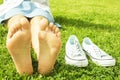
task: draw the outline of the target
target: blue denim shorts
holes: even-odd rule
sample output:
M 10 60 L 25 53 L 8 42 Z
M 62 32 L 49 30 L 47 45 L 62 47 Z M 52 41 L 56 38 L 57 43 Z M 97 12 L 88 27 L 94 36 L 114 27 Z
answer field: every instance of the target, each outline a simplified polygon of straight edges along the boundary
M 20 14 L 25 16 L 29 18 L 31 18 L 35 16 L 42 16 L 48 19 L 49 22 L 53 22 L 54 24 L 54 19 L 50 12 L 50 11 L 40 8 L 38 8 L 35 4 L 28 0 L 24 1 L 19 5 L 17 7 L 13 8 L 6 13 L 4 15 L 0 16 L 0 23 L 12 17 L 13 16 Z

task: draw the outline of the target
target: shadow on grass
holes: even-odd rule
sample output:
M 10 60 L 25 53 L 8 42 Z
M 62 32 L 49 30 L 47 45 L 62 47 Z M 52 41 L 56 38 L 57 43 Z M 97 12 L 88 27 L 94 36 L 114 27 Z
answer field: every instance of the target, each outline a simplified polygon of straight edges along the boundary
M 84 75 L 92 75 L 87 72 L 92 71 L 92 68 L 90 67 L 81 67 L 71 66 L 66 64 L 62 62 L 58 62 L 58 60 L 55 65 L 55 67 L 53 73 L 49 76 L 52 76 L 54 78 L 58 77 L 58 76 L 64 79 L 68 79 L 69 80 L 73 79 L 74 80 L 74 78 L 79 78 Z
M 69 19 L 65 17 L 57 16 L 56 15 L 55 20 L 61 24 L 62 25 L 68 25 L 65 27 L 73 26 L 78 28 L 82 28 L 80 27 L 85 28 L 89 28 L 96 29 L 107 30 L 112 31 L 117 30 L 117 27 L 112 27 L 114 26 L 110 25 L 105 24 L 107 25 L 101 24 L 97 24 L 85 21 L 79 19 L 75 19 L 69 18 Z M 63 26 L 62 29 L 64 30 Z
M 73 80 L 80 79 L 81 80 L 82 78 L 86 80 L 87 79 L 88 80 L 92 80 L 90 79 L 95 80 L 97 79 L 102 80 L 102 79 L 109 80 L 113 80 L 115 76 L 118 76 L 118 74 L 114 74 L 113 69 L 114 71 L 114 67 L 106 67 L 98 66 L 92 62 L 89 61 L 89 65 L 86 67 L 77 67 L 68 65 L 62 62 L 56 62 L 54 72 L 50 75 L 54 78 L 60 78 L 62 80 Z

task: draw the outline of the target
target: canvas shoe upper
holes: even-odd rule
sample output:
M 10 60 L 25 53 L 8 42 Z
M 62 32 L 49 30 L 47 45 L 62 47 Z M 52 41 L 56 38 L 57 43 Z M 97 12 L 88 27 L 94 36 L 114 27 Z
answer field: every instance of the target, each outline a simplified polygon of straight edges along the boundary
M 106 53 L 106 52 L 101 49 L 96 45 L 87 37 L 83 39 L 83 41 L 82 45 L 83 49 L 87 52 L 88 56 L 91 56 L 89 57 L 93 60 L 92 61 L 99 65 L 104 66 L 114 66 L 115 64 L 115 59 L 111 56 Z
M 79 42 L 76 36 L 75 35 L 71 35 L 68 40 L 66 44 L 65 51 L 66 49 L 66 53 L 65 57 L 66 63 L 72 65 L 80 67 L 84 67 L 88 65 L 88 61 L 84 52 L 81 47 Z

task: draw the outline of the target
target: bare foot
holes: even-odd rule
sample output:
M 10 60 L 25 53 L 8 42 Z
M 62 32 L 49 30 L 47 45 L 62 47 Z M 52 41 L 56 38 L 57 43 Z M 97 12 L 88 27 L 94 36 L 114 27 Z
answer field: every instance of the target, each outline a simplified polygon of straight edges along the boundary
M 41 74 L 47 74 L 51 72 L 54 67 L 55 62 L 58 54 L 61 47 L 61 34 L 58 28 L 52 23 L 50 23 L 49 26 L 42 26 L 44 29 L 39 32 L 39 45 L 40 49 L 38 63 L 38 72 Z
M 33 69 L 32 64 L 30 52 L 31 38 L 30 26 L 28 21 L 26 20 L 28 19 L 22 18 L 20 19 L 18 20 L 20 21 L 16 21 L 20 23 L 18 23 L 14 22 L 16 23 L 12 24 L 12 27 L 9 28 L 8 37 L 7 35 L 7 40 L 6 44 L 9 52 L 13 60 L 17 70 L 19 73 L 20 74 L 26 73 L 27 74 L 31 74 L 33 73 Z

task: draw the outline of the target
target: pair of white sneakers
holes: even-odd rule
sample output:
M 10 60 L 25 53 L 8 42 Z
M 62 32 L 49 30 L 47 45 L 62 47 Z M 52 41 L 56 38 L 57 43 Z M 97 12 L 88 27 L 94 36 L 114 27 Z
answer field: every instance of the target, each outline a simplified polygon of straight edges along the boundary
M 88 64 L 88 59 L 87 59 L 86 54 L 88 55 L 92 60 L 94 63 L 100 66 L 114 66 L 116 61 L 115 60 L 112 56 L 108 55 L 105 51 L 102 50 L 96 45 L 87 37 L 83 39 L 82 46 L 82 48 L 76 36 L 75 35 L 71 35 L 68 40 L 66 44 L 65 50 L 66 50 L 65 60 L 67 64 L 72 65 L 79 67 L 86 67 Z M 85 52 L 83 51 L 86 51 L 86 53 L 85 55 Z

